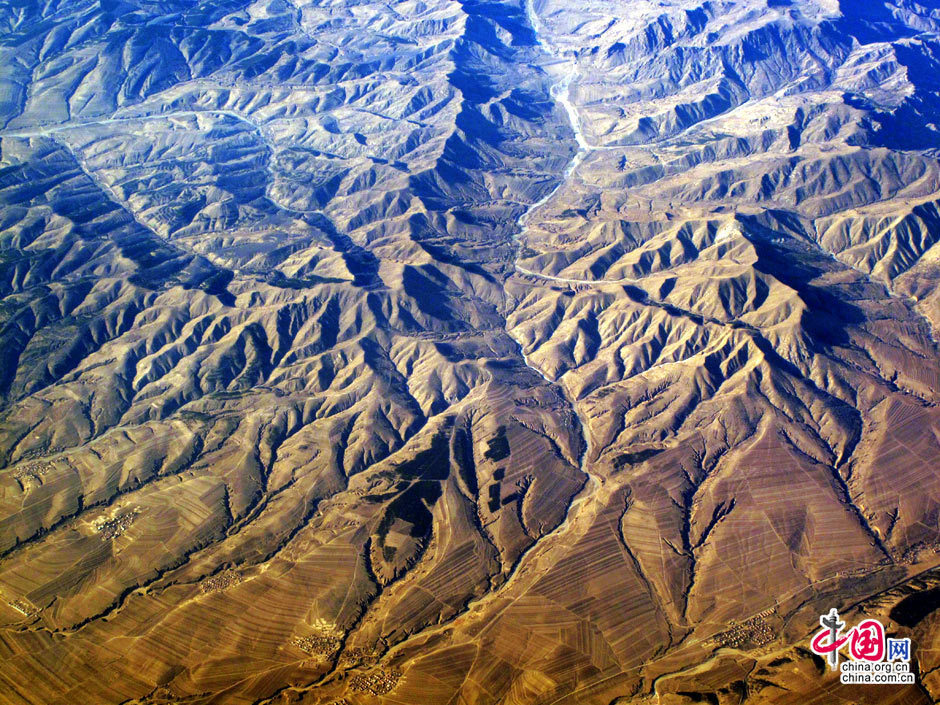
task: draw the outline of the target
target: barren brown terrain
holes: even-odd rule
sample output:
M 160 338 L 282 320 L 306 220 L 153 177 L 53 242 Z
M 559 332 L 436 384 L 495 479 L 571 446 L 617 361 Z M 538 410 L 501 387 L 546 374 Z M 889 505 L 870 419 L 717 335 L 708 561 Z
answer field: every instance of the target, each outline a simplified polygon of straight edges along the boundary
M 331 705 L 924 704 L 940 701 L 940 5 L 939 0 L 217 0 L 0 0 L 0 703 L 14 705 Z M 871 616 L 913 643 L 913 686 L 845 686 L 808 644 L 830 607 L 852 623 Z

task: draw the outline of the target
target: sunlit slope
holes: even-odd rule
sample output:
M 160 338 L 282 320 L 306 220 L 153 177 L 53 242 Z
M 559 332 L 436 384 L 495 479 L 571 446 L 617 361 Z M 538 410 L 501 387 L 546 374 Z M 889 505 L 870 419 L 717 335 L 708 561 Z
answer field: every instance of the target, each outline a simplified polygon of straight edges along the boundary
M 732 0 L 724 2 L 234 2 L 55 2 L 0 8 L 0 551 L 0 689 L 11 703 L 498 703 L 723 702 L 878 702 L 876 691 L 839 691 L 802 648 L 821 611 L 884 594 L 860 607 L 888 619 L 896 603 L 934 584 L 911 576 L 933 566 L 940 539 L 940 412 L 937 87 L 940 13 L 937 3 Z M 928 643 L 930 615 L 891 623 Z M 940 690 L 900 689 L 898 702 L 929 702 Z

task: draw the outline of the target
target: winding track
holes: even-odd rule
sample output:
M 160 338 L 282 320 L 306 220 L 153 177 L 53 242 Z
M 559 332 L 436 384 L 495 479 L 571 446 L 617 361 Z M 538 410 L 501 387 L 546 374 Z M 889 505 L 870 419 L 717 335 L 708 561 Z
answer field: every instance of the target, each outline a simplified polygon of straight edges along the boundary
M 542 198 L 531 205 L 517 220 L 519 229 L 514 237 L 517 247 L 514 269 L 524 275 L 561 283 L 599 285 L 603 284 L 636 283 L 635 279 L 622 279 L 614 281 L 604 281 L 563 278 L 547 275 L 522 267 L 517 261 L 528 230 L 531 216 L 554 197 L 568 182 L 575 171 L 591 152 L 621 149 L 617 146 L 599 146 L 591 144 L 587 139 L 582 129 L 578 110 L 571 100 L 571 84 L 577 74 L 575 62 L 572 58 L 558 54 L 555 48 L 545 42 L 542 36 L 545 32 L 544 26 L 534 7 L 534 0 L 525 0 L 526 15 L 533 30 L 536 45 L 556 59 L 548 65 L 548 73 L 557 77 L 550 89 L 550 94 L 564 109 L 570 123 L 578 149 L 571 159 L 557 185 Z M 525 363 L 549 382 L 554 383 L 529 363 L 527 358 Z
M 542 276 L 520 266 L 518 262 L 531 215 L 549 201 L 567 182 L 577 168 L 594 148 L 587 141 L 581 129 L 579 115 L 570 98 L 570 84 L 576 73 L 574 61 L 566 57 L 549 65 L 549 74 L 557 77 L 549 92 L 564 108 L 579 148 L 566 167 L 558 184 L 543 197 L 529 206 L 517 220 L 518 229 L 513 238 L 516 245 L 514 267 L 516 271 L 533 276 Z M 530 361 L 521 341 L 516 341 L 525 365 L 536 373 L 550 385 L 557 386 L 561 394 L 567 401 L 578 424 L 584 444 L 578 459 L 579 470 L 589 478 L 581 491 L 570 505 L 564 521 L 544 539 L 566 529 L 573 510 L 600 486 L 600 480 L 587 469 L 591 447 L 590 431 L 577 412 L 575 401 L 570 398 L 563 384 L 550 378 L 537 366 Z M 529 23 L 532 28 L 536 45 L 557 59 L 557 52 L 543 41 L 544 27 L 534 7 L 534 0 L 525 0 L 525 10 Z M 520 557 L 517 566 L 522 563 L 529 551 L 525 551 Z
M 572 529 L 580 513 L 580 507 L 593 497 L 602 484 L 600 477 L 590 472 L 589 467 L 592 446 L 590 432 L 577 412 L 575 403 L 568 395 L 563 384 L 550 378 L 529 360 L 520 341 L 516 340 L 521 355 L 526 365 L 547 383 L 558 388 L 561 395 L 568 403 L 579 426 L 583 444 L 578 460 L 579 470 L 589 478 L 569 506 L 564 519 L 556 528 L 534 543 L 520 555 L 505 582 L 497 589 L 468 604 L 461 616 L 480 614 L 485 605 L 504 594 L 524 576 L 529 574 L 525 567 L 536 562 Z M 568 98 L 570 82 L 574 74 L 573 63 L 569 61 L 570 69 L 560 75 L 549 91 L 563 105 L 571 123 L 579 149 L 568 164 L 558 184 L 544 197 L 530 206 L 518 219 L 519 230 L 513 238 L 519 244 L 526 233 L 529 216 L 550 200 L 564 184 L 587 154 L 595 149 L 587 143 L 581 131 L 576 110 Z M 400 653 L 416 640 L 429 638 L 453 628 L 454 622 L 450 621 L 419 632 L 392 647 L 387 657 Z M 541 37 L 542 25 L 532 6 L 533 0 L 526 0 L 526 11 L 535 34 L 537 45 L 545 47 Z M 495 614 L 489 617 L 487 621 L 492 624 L 495 618 L 512 604 L 512 599 Z M 529 272 L 514 262 L 516 270 L 525 273 Z M 521 246 L 516 249 L 518 257 Z
M 583 506 L 602 485 L 601 479 L 588 469 L 592 447 L 590 433 L 577 411 L 576 406 L 561 383 L 551 379 L 529 360 L 520 341 L 516 340 L 520 354 L 526 366 L 541 377 L 547 384 L 557 387 L 562 398 L 566 400 L 578 425 L 583 442 L 578 459 L 579 469 L 588 479 L 569 505 L 564 520 L 553 530 L 534 543 L 519 556 L 502 586 L 470 602 L 456 618 L 481 616 L 485 607 L 494 600 L 502 596 L 524 576 L 531 574 L 525 567 L 537 562 L 573 529 Z M 552 96 L 562 104 L 571 123 L 578 147 L 557 185 L 544 197 L 527 208 L 517 221 L 519 228 L 513 239 L 517 243 L 516 258 L 521 250 L 521 241 L 527 229 L 527 222 L 532 213 L 549 201 L 565 183 L 587 154 L 595 149 L 587 143 L 581 131 L 576 110 L 568 98 L 570 82 L 574 74 L 573 63 L 568 60 L 569 70 L 560 74 L 550 90 Z M 385 657 L 386 661 L 403 652 L 416 641 L 425 640 L 453 629 L 455 622 L 451 620 L 419 631 L 391 648 Z M 542 25 L 530 0 L 526 0 L 526 11 L 535 34 L 537 45 L 545 47 L 541 37 Z M 335 677 L 338 672 L 336 667 L 314 684 L 284 689 L 296 693 L 305 692 Z M 514 602 L 510 600 L 494 614 L 487 617 L 490 624 Z M 529 273 L 514 261 L 515 269 L 523 273 Z M 273 702 L 274 698 L 259 701 L 258 705 Z

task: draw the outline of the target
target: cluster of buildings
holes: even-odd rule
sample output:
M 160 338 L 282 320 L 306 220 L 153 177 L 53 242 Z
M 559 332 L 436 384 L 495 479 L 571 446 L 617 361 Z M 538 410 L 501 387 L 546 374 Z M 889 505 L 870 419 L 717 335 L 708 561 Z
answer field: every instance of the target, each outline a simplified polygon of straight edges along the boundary
M 37 461 L 28 463 L 18 468 L 13 472 L 13 476 L 24 488 L 28 484 L 41 484 L 40 478 L 49 472 L 54 469 L 54 463 L 47 461 Z
M 139 512 L 139 507 L 135 509 L 122 513 L 111 519 L 106 519 L 102 518 L 96 521 L 95 528 L 104 540 L 111 540 L 121 535 L 131 526 Z
M 226 570 L 203 581 L 200 586 L 203 593 L 206 594 L 223 590 L 242 581 L 243 577 L 240 573 L 234 570 Z
M 27 617 L 30 617 L 36 614 L 36 609 L 23 599 L 16 599 L 8 602 L 8 605 L 15 610 Z
M 290 644 L 309 654 L 314 654 L 329 657 L 333 656 L 340 648 L 342 644 L 340 638 L 334 635 L 320 634 L 315 634 L 308 636 L 296 636 L 291 639 Z
M 759 647 L 771 643 L 776 637 L 776 633 L 773 627 L 768 623 L 767 619 L 777 612 L 775 607 L 764 611 L 739 624 L 732 623 L 730 628 L 715 635 L 708 641 L 720 647 L 738 648 L 746 646 L 753 647 Z
M 373 695 L 384 695 L 392 691 L 397 685 L 402 675 L 401 671 L 394 669 L 385 670 L 383 669 L 378 669 L 367 674 L 361 674 L 354 677 L 351 682 L 350 685 L 353 690 L 370 693 Z

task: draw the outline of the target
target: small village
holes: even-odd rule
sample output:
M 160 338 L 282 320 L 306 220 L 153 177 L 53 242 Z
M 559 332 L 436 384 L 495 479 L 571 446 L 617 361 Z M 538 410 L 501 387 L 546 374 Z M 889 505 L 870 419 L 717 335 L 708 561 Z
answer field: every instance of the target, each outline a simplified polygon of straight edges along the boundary
M 111 540 L 120 536 L 132 525 L 140 511 L 139 507 L 135 507 L 134 509 L 120 514 L 110 519 L 100 518 L 95 522 L 95 528 L 104 540 Z
M 41 478 L 55 468 L 54 463 L 47 461 L 38 461 L 28 463 L 18 468 L 14 471 L 13 476 L 21 485 L 26 490 L 28 485 L 37 484 L 41 484 Z
M 370 650 L 359 647 L 351 647 L 344 651 L 339 660 L 339 666 L 343 668 L 349 668 L 361 665 L 365 662 L 374 662 L 378 655 L 377 650 L 373 649 Z
M 207 594 L 224 590 L 243 581 L 243 576 L 238 571 L 230 569 L 208 578 L 201 583 L 200 588 L 203 594 Z
M 378 696 L 387 694 L 393 690 L 397 685 L 402 675 L 401 671 L 397 669 L 378 669 L 370 673 L 357 675 L 353 678 L 350 685 L 353 690 L 360 692 L 364 692 Z
M 771 643 L 776 637 L 775 631 L 766 619 L 777 613 L 775 607 L 764 611 L 738 624 L 732 623 L 730 628 L 715 635 L 709 639 L 707 643 L 726 648 L 759 647 Z
M 318 634 L 307 636 L 295 636 L 290 640 L 290 644 L 309 654 L 327 657 L 331 657 L 337 653 L 341 647 L 342 643 L 340 638 L 334 635 Z
M 65 446 L 59 445 L 48 447 L 39 447 L 28 450 L 22 456 L 24 460 L 33 460 L 39 458 L 50 456 L 56 454 L 61 453 L 65 450 Z
M 8 605 L 15 610 L 27 617 L 33 617 L 38 611 L 31 605 L 23 599 L 16 599 L 8 602 Z

